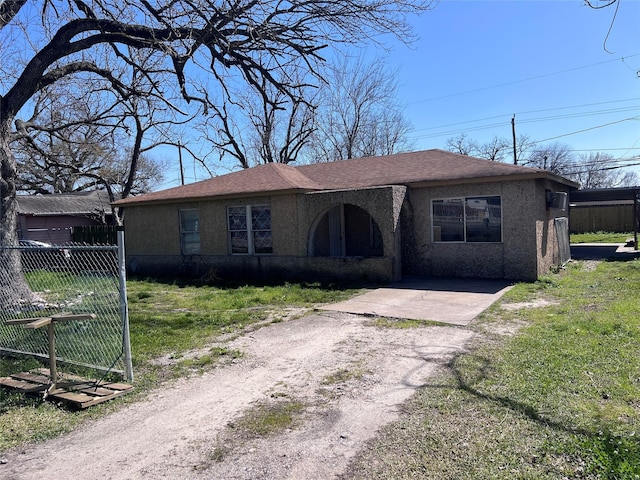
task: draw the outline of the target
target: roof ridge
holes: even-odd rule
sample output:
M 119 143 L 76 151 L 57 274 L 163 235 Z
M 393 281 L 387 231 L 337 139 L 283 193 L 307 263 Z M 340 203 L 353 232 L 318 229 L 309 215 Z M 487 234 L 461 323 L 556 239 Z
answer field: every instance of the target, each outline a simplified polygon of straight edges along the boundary
M 305 180 L 305 182 L 313 186 L 314 188 L 321 189 L 321 186 L 302 172 L 299 168 L 299 166 L 294 166 L 287 164 L 276 162 L 271 163 L 266 165 L 273 165 L 276 173 L 282 180 L 293 188 L 309 188 L 309 185 L 303 185 L 299 182 L 293 181 L 289 175 L 284 175 L 283 169 L 289 174 L 301 177 Z

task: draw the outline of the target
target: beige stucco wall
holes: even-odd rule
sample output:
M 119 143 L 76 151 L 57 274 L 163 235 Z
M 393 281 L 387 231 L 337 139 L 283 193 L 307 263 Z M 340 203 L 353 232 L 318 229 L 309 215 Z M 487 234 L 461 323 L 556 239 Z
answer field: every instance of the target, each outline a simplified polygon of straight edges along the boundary
M 538 275 L 543 275 L 549 272 L 550 267 L 560 264 L 560 248 L 554 220 L 559 217 L 568 217 L 568 206 L 566 211 L 563 211 L 547 207 L 545 202 L 545 207 L 539 209 L 536 226 L 538 242 L 537 251 L 537 257 Z M 568 193 L 570 189 L 549 181 L 538 180 L 536 183 L 537 194 L 546 197 L 546 191 L 559 192 L 563 191 Z
M 545 180 L 522 180 L 509 182 L 496 182 L 411 188 L 396 186 L 301 194 L 294 193 L 238 199 L 206 200 L 173 204 L 130 207 L 125 210 L 125 222 L 127 257 L 131 269 L 152 274 L 181 274 L 205 278 L 224 277 L 230 275 L 282 276 L 286 278 L 342 278 L 355 277 L 384 281 L 398 280 L 405 274 L 534 280 L 558 262 L 558 249 L 553 220 L 559 213 L 547 209 L 545 190 L 562 190 L 558 184 Z M 502 243 L 441 243 L 432 241 L 431 222 L 431 201 L 438 198 L 498 195 L 502 198 Z M 310 235 L 319 219 L 330 209 L 338 204 L 353 204 L 369 212 L 379 226 L 383 240 L 383 256 L 369 258 L 335 258 L 310 256 Z M 273 255 L 230 255 L 227 236 L 226 207 L 246 205 L 270 204 L 271 208 Z M 200 221 L 201 255 L 186 256 L 180 255 L 179 210 L 198 208 Z
M 127 208 L 125 212 L 126 249 L 130 270 L 161 275 L 169 274 L 209 277 L 236 275 L 281 276 L 288 278 L 316 278 L 321 279 L 354 277 L 385 281 L 397 280 L 401 276 L 399 242 L 394 230 L 399 224 L 399 215 L 406 187 L 393 186 L 349 191 L 322 192 L 315 194 L 288 194 L 235 199 L 213 200 Z M 309 234 L 314 223 L 331 208 L 341 203 L 357 205 L 371 214 L 379 225 L 383 236 L 384 254 L 378 258 L 334 258 L 309 256 Z M 230 255 L 228 245 L 226 207 L 248 205 L 271 205 L 271 220 L 273 243 L 273 255 Z M 180 249 L 179 210 L 192 208 L 199 210 L 201 255 L 181 256 Z
M 522 180 L 511 182 L 498 182 L 418 188 L 412 188 L 408 194 L 409 204 L 405 208 L 403 219 L 407 225 L 403 230 L 405 241 L 403 254 L 404 272 L 422 275 L 517 279 L 522 280 L 534 280 L 558 261 L 558 249 L 553 222 L 554 214 L 546 208 L 545 189 L 562 190 L 557 183 L 539 180 Z M 501 196 L 502 216 L 502 243 L 461 243 L 432 241 L 431 220 L 431 201 L 445 198 L 496 195 Z
M 124 220 L 125 224 L 125 242 L 127 255 L 158 255 L 179 254 L 180 250 L 179 225 L 178 207 L 174 205 L 150 205 L 148 206 L 136 206 L 126 208 Z
M 180 255 L 180 237 L 179 214 L 180 210 L 197 209 L 199 213 L 201 248 L 201 255 L 218 255 L 228 253 L 228 244 L 226 210 L 228 206 L 259 205 L 271 205 L 272 213 L 272 228 L 274 239 L 274 255 L 296 255 L 297 251 L 296 195 L 284 195 L 271 197 L 264 196 L 247 199 L 207 200 L 196 202 L 185 202 L 174 204 L 153 205 L 127 208 L 125 212 L 126 244 L 129 255 Z

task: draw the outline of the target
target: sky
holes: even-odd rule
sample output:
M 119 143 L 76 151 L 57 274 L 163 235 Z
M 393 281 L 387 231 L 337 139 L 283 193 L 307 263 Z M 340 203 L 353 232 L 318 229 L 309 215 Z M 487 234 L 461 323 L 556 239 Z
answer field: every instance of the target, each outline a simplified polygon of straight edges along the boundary
M 614 7 L 592 10 L 580 0 L 542 0 L 478 1 L 443 0 L 436 7 L 412 22 L 420 38 L 411 48 L 394 47 L 387 60 L 398 72 L 399 100 L 414 128 L 410 134 L 418 149 L 443 148 L 447 139 L 463 134 L 481 142 L 490 141 L 494 136 L 512 138 L 511 120 L 515 116 L 516 136 L 524 134 L 534 141 L 562 142 L 579 152 L 602 151 L 624 159 L 640 157 L 640 0 L 621 0 L 617 13 Z
M 382 39 L 389 48 L 386 52 L 369 50 L 370 54 L 384 59 L 395 73 L 398 85 L 398 102 L 413 127 L 409 135 L 416 150 L 444 148 L 448 139 L 464 134 L 470 139 L 483 143 L 497 137 L 511 139 L 513 116 L 517 136 L 526 135 L 530 140 L 543 143 L 562 142 L 579 154 L 601 152 L 610 154 L 627 166 L 640 162 L 640 0 L 620 0 L 617 11 L 615 6 L 595 10 L 585 6 L 582 0 L 441 0 L 432 10 L 410 20 L 419 39 L 408 47 L 392 39 Z M 208 177 L 186 161 L 185 179 L 187 183 Z M 161 188 L 177 185 L 179 177 L 169 174 Z M 640 166 L 632 166 L 637 171 L 640 176 Z

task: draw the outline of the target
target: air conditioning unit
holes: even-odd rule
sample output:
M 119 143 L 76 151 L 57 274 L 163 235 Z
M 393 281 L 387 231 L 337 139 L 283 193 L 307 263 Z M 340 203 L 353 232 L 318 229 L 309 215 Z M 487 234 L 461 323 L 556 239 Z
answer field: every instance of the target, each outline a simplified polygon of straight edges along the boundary
M 563 211 L 567 210 L 568 204 L 568 194 L 565 192 L 555 192 L 547 191 L 547 209 L 555 209 Z

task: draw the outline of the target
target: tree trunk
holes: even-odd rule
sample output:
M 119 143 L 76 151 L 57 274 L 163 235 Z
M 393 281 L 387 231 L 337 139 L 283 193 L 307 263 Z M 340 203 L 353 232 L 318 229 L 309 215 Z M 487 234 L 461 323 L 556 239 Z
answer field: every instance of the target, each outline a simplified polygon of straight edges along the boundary
M 15 159 L 12 154 L 9 143 L 10 121 L 3 118 L 0 124 L 0 310 L 19 311 L 24 306 L 33 302 L 35 298 L 28 285 L 22 270 L 20 251 L 9 247 L 18 247 L 17 223 L 17 207 L 15 186 L 17 173 Z

